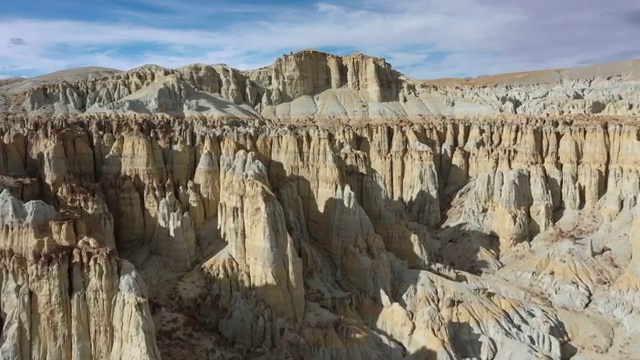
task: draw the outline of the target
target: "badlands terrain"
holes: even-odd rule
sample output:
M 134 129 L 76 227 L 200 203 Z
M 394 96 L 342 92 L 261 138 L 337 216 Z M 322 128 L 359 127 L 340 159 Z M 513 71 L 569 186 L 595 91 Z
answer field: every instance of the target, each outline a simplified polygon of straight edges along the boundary
M 0 358 L 16 360 L 119 359 L 381 359 L 640 359 L 640 61 L 466 79 L 416 80 L 399 73 L 383 60 L 357 53 L 344 57 L 308 50 L 281 57 L 271 66 L 244 72 L 222 65 L 192 65 L 175 70 L 149 65 L 125 72 L 101 68 L 74 69 L 29 79 L 0 80 Z

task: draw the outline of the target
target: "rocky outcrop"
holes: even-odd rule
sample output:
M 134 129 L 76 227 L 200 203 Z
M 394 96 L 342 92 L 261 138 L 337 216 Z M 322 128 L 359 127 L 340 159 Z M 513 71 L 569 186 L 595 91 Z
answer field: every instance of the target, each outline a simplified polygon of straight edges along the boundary
M 574 356 L 630 359 L 640 317 L 638 274 L 637 208 L 640 189 L 637 126 L 625 116 L 637 114 L 637 62 L 590 68 L 463 80 L 417 81 L 397 73 L 384 60 L 357 54 L 341 57 L 310 50 L 281 57 L 274 65 L 244 73 L 222 65 L 194 65 L 175 70 L 146 66 L 126 72 L 98 70 L 56 81 L 55 76 L 2 83 L 2 103 L 12 109 L 0 121 L 0 295 L 2 330 L 0 353 L 4 359 L 90 359 L 238 359 L 568 359 Z
M 343 57 L 312 50 L 306 50 L 278 58 L 274 64 L 257 70 L 239 71 L 223 65 L 192 65 L 177 69 L 167 69 L 154 65 L 148 65 L 125 72 L 106 72 L 104 77 L 62 77 L 63 81 L 56 82 L 53 74 L 38 80 L 12 82 L 0 90 L 10 94 L 8 107 L 19 108 L 29 114 L 129 113 L 148 114 L 162 113 L 177 116 L 197 115 L 252 118 L 281 122 L 305 122 L 311 120 L 327 122 L 338 120 L 351 123 L 376 120 L 413 120 L 435 115 L 458 116 L 513 114 L 542 115 L 575 115 L 584 114 L 618 116 L 640 115 L 639 83 L 640 63 L 635 61 L 564 70 L 554 70 L 467 79 L 415 80 L 398 73 L 382 59 L 356 53 Z
M 247 285 L 255 290 L 258 298 L 274 309 L 277 314 L 294 322 L 300 322 L 304 314 L 304 296 L 302 266 L 302 261 L 299 255 L 300 250 L 287 230 L 283 210 L 276 197 L 270 190 L 266 169 L 262 163 L 255 158 L 255 154 L 240 150 L 232 157 L 225 153 L 221 159 L 221 183 L 222 187 L 218 217 L 221 236 L 228 241 L 229 254 L 240 266 L 250 281 Z
M 141 359 L 160 359 L 156 343 L 154 326 L 148 304 L 146 289 L 139 275 L 130 263 L 117 259 L 113 249 L 91 246 L 96 243 L 78 230 L 84 227 L 81 221 L 66 218 L 51 206 L 35 199 L 24 204 L 5 189 L 0 196 L 1 217 L 0 225 L 3 229 L 0 266 L 2 294 L 0 304 L 3 314 L 2 343 L 0 353 L 3 358 L 20 359 L 118 359 L 122 358 Z
M 311 50 L 306 50 L 277 59 L 273 65 L 253 71 L 247 72 L 248 77 L 260 88 L 266 90 L 261 101 L 261 106 L 276 106 L 285 102 L 291 102 L 304 96 L 312 96 L 330 89 L 335 90 L 342 89 L 357 92 L 364 101 L 380 102 L 392 100 L 397 100 L 397 92 L 401 83 L 398 75 L 384 59 L 370 57 L 357 52 L 346 57 L 342 57 Z
M 16 311 L 4 318 L 4 347 L 13 352 L 28 342 L 40 355 L 77 336 L 77 345 L 69 341 L 69 354 L 91 353 L 97 360 L 113 353 L 148 358 L 191 351 L 199 353 L 205 345 L 190 344 L 188 331 L 223 338 L 238 347 L 214 346 L 218 354 L 234 355 L 238 348 L 278 356 L 321 358 L 456 358 L 565 357 L 568 342 L 581 339 L 579 331 L 562 327 L 583 313 L 598 314 L 629 325 L 623 314 L 635 314 L 637 289 L 619 269 L 634 269 L 623 253 L 604 250 L 608 244 L 592 230 L 618 220 L 620 232 L 631 228 L 624 215 L 637 203 L 633 185 L 638 179 L 629 138 L 636 129 L 617 120 L 596 125 L 577 121 L 512 118 L 486 123 L 469 120 L 442 120 L 348 128 L 302 127 L 285 128 L 188 119 L 123 117 L 107 121 L 84 116 L 73 121 L 31 121 L 27 127 L 9 120 L 2 131 L 4 190 L 2 194 L 3 249 L 7 254 L 7 278 L 21 286 L 3 285 L 3 302 Z M 70 330 L 59 338 L 35 338 L 19 329 L 36 314 L 50 325 Z M 20 310 L 21 290 L 58 296 L 47 309 Z M 47 269 L 47 290 L 33 287 L 30 262 Z M 609 291 L 617 291 L 619 301 L 604 301 Z M 572 342 L 579 349 L 591 352 L 589 343 Z M 87 301 L 104 304 L 97 315 Z M 615 290 L 604 285 L 619 277 Z M 91 272 L 94 263 L 101 264 L 100 274 Z M 570 312 L 558 313 L 547 302 Z M 521 285 L 539 293 L 522 292 Z M 100 323 L 104 330 L 88 330 Z

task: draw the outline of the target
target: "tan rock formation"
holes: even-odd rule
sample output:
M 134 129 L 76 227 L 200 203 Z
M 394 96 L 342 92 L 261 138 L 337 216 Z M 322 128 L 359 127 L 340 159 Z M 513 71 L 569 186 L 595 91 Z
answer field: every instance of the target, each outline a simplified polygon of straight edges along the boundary
M 39 201 L 31 201 L 24 204 L 4 190 L 0 196 L 3 217 L 0 221 L 3 232 L 1 272 L 2 276 L 2 296 L 0 304 L 3 310 L 3 341 L 0 351 L 1 357 L 17 359 L 109 359 L 160 359 L 145 287 L 132 265 L 123 260 L 116 259 L 114 251 L 108 248 L 96 248 L 91 245 L 93 239 L 78 238 L 73 230 L 79 228 L 80 223 L 73 221 L 61 223 L 63 217 L 54 208 Z
M 54 75 L 40 79 L 12 82 L 3 89 L 28 113 L 76 114 L 81 113 L 162 113 L 174 115 L 206 115 L 263 118 L 281 122 L 340 119 L 346 122 L 358 122 L 374 119 L 397 120 L 413 119 L 431 115 L 462 116 L 507 114 L 552 115 L 594 114 L 616 116 L 640 115 L 637 75 L 640 71 L 640 62 L 634 61 L 574 69 L 546 71 L 478 78 L 470 80 L 452 79 L 421 81 L 408 78 L 395 71 L 384 60 L 357 53 L 342 57 L 311 50 L 306 50 L 279 58 L 272 66 L 242 72 L 223 65 L 193 65 L 171 71 L 152 64 L 125 72 L 106 72 L 104 77 L 58 76 L 66 81 L 56 82 Z
M 0 304 L 2 323 L 0 356 L 13 359 L 339 359 L 567 359 L 574 356 L 631 359 L 640 315 L 637 206 L 640 189 L 637 125 L 625 116 L 638 114 L 637 62 L 587 68 L 465 80 L 417 81 L 397 73 L 383 60 L 356 53 L 346 57 L 307 51 L 282 57 L 273 66 L 242 72 L 223 65 L 194 65 L 173 71 L 150 65 L 126 72 L 92 69 L 3 83 L 0 92 L 11 111 L 0 113 Z

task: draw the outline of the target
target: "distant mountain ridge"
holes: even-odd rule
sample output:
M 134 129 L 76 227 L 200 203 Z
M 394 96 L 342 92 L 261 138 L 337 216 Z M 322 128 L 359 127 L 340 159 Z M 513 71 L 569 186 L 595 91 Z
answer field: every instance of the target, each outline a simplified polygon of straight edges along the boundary
M 38 77 L 0 83 L 0 94 L 4 93 L 11 110 L 4 110 L 32 115 L 49 114 L 112 113 L 166 114 L 178 116 L 201 115 L 267 119 L 280 122 L 339 119 L 348 123 L 376 119 L 409 119 L 434 115 L 455 116 L 510 114 L 546 115 L 595 114 L 624 116 L 640 114 L 640 61 L 636 60 L 570 69 L 536 71 L 461 79 L 416 80 L 399 73 L 385 59 L 368 56 L 357 52 L 343 57 L 313 50 L 305 50 L 278 58 L 272 65 L 255 70 L 241 71 L 222 64 L 212 65 L 195 64 L 176 69 L 167 69 L 157 65 L 147 65 L 124 72 L 105 68 L 81 68 L 62 71 Z

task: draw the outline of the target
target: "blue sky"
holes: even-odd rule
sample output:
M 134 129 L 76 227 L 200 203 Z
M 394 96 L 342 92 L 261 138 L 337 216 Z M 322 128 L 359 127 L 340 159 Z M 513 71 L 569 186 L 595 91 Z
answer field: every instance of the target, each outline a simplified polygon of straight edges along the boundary
M 393 0 L 299 1 L 165 0 L 30 0 L 27 6 L 24 0 L 2 0 L 0 7 L 0 78 L 12 76 L 33 76 L 72 67 L 97 66 L 125 69 L 151 63 L 173 68 L 192 63 L 223 63 L 242 69 L 250 69 L 270 64 L 282 54 L 309 48 L 344 54 L 357 51 L 384 58 L 405 74 L 418 78 L 434 78 L 454 76 L 473 76 L 534 69 L 567 67 L 640 57 L 640 4 L 635 0 Z

